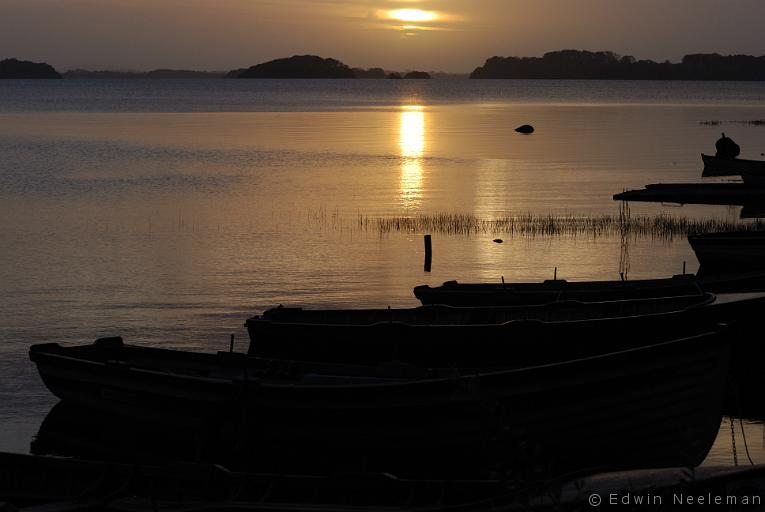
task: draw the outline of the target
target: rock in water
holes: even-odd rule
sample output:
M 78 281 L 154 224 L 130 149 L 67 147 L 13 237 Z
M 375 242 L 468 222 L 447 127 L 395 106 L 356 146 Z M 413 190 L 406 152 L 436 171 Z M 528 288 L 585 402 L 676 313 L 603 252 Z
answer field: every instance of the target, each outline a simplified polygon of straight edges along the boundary
M 498 243 L 499 244 L 503 243 L 503 240 L 499 238 L 497 238 L 493 240 L 494 243 Z
M 534 132 L 534 127 L 530 125 L 526 124 L 515 129 L 516 132 L 524 134 L 530 134 Z

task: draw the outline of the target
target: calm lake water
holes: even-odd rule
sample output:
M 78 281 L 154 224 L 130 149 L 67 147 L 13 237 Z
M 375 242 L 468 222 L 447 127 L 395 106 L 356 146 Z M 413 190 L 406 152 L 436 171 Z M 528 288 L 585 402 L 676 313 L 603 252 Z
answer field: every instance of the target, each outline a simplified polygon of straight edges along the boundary
M 43 386 L 26 353 L 31 344 L 44 342 L 85 343 L 103 335 L 122 335 L 127 342 L 196 350 L 224 350 L 233 332 L 242 351 L 246 348 L 245 318 L 277 304 L 328 307 L 416 306 L 411 288 L 457 278 L 464 281 L 539 280 L 553 277 L 572 279 L 616 279 L 626 269 L 630 278 L 663 277 L 698 267 L 685 238 L 635 237 L 625 245 L 620 237 L 587 232 L 552 236 L 522 236 L 488 231 L 468 234 L 434 233 L 433 273 L 423 273 L 422 231 L 379 231 L 376 219 L 438 214 L 470 214 L 486 220 L 525 214 L 593 217 L 620 214 L 612 194 L 649 183 L 701 181 L 701 152 L 711 152 L 722 130 L 742 145 L 742 157 L 758 158 L 765 150 L 765 127 L 747 122 L 765 119 L 765 83 L 734 83 L 522 81 L 236 81 L 222 80 L 160 81 L 0 81 L 0 376 L 0 450 L 25 452 L 55 399 Z M 632 216 L 665 214 L 703 220 L 739 221 L 739 208 L 631 204 Z M 732 464 L 731 427 L 725 422 L 708 462 Z M 765 463 L 764 430 L 758 423 L 745 423 L 751 458 Z M 531 137 L 517 134 L 513 129 L 528 122 L 538 129 Z M 743 460 L 740 424 L 735 423 L 739 460 Z

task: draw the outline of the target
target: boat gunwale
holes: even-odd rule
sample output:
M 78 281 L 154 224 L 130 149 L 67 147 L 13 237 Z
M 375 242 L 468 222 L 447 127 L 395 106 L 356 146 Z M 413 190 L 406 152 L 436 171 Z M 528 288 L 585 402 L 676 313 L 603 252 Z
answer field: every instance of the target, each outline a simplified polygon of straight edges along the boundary
M 233 378 L 229 379 L 204 377 L 137 368 L 128 366 L 121 369 L 129 373 L 171 377 L 176 379 L 197 381 L 207 383 L 240 385 L 249 383 L 264 388 L 277 390 L 282 389 L 341 390 L 350 389 L 422 387 L 428 385 L 453 383 L 488 379 L 554 368 L 566 368 L 599 360 L 626 356 L 633 353 L 644 353 L 653 350 L 688 344 L 701 340 L 717 339 L 717 344 L 728 344 L 720 336 L 720 330 L 710 330 L 691 336 L 669 340 L 654 344 L 637 346 L 613 352 L 602 353 L 568 360 L 516 368 L 487 371 L 479 371 L 469 374 L 435 378 L 403 378 L 396 382 L 345 384 L 330 385 L 293 383 L 285 384 L 275 384 L 262 377 L 253 377 L 253 379 Z M 101 362 L 90 359 L 78 358 L 44 351 L 39 349 L 32 351 L 33 345 L 30 349 L 30 358 L 39 366 L 41 362 L 34 358 L 41 356 L 48 359 L 73 361 L 79 364 L 85 363 L 89 366 L 104 368 L 111 366 L 105 361 Z M 161 350 L 171 352 L 185 352 L 181 350 L 148 348 L 150 350 Z M 122 346 L 140 350 L 147 348 L 134 345 Z M 56 343 L 43 345 L 54 346 L 66 350 L 67 348 Z M 217 357 L 212 352 L 209 357 Z

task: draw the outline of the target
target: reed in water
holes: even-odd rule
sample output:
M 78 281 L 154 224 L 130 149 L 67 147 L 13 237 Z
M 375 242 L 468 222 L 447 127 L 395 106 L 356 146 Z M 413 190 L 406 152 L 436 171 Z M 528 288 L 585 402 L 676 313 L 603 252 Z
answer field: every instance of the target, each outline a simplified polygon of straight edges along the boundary
M 543 214 L 525 213 L 494 218 L 485 218 L 471 214 L 442 212 L 430 214 L 418 214 L 410 216 L 370 216 L 359 213 L 355 220 L 344 219 L 336 211 L 332 216 L 320 215 L 309 216 L 315 223 L 326 224 L 336 229 L 347 231 L 376 232 L 380 234 L 399 233 L 430 233 L 448 235 L 471 236 L 481 234 L 530 237 L 543 236 L 618 236 L 622 238 L 649 238 L 669 240 L 697 233 L 765 230 L 765 220 L 741 221 L 721 219 L 698 219 L 682 216 L 666 214 L 633 216 L 627 204 L 621 206 L 618 214 L 608 214 L 589 216 L 570 214 Z

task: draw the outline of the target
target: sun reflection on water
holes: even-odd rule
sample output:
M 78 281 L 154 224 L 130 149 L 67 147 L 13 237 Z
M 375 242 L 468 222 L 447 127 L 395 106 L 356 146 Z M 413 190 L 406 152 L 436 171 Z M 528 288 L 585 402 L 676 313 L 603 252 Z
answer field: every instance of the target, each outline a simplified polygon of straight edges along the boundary
M 425 113 L 422 106 L 413 105 L 404 107 L 400 115 L 399 144 L 401 159 L 400 199 L 403 207 L 409 209 L 421 206 L 423 181 L 423 159 L 425 151 Z

